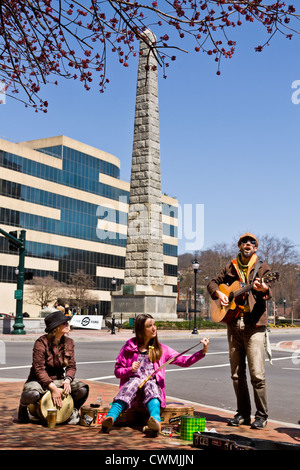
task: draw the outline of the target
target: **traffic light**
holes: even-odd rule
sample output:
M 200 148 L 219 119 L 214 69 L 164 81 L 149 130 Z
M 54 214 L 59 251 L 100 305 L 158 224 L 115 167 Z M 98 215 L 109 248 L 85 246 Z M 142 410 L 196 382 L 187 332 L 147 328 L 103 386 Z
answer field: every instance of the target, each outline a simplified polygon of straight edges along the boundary
M 27 280 L 32 280 L 33 278 L 33 272 L 25 272 L 24 274 L 24 278 L 25 282 Z
M 9 239 L 9 250 L 12 251 L 18 251 L 19 248 L 18 245 L 16 245 L 13 241 Z M 10 232 L 8 233 L 17 239 L 18 239 L 18 232 L 16 231 L 12 231 Z

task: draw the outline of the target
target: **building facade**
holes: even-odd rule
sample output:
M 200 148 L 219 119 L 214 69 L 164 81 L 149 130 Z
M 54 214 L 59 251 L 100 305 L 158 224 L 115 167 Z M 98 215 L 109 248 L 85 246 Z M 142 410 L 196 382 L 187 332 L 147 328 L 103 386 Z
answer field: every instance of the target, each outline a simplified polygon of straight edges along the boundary
M 64 136 L 59 136 L 14 144 L 0 139 L 0 227 L 7 232 L 22 230 L 26 230 L 26 247 L 25 270 L 32 272 L 34 277 L 51 276 L 60 282 L 69 283 L 71 275 L 81 270 L 93 278 L 95 288 L 90 296 L 96 299 L 91 308 L 95 313 L 106 315 L 110 312 L 111 292 L 113 288 L 112 279 L 116 279 L 116 289 L 124 282 L 129 190 L 129 183 L 120 180 L 120 161 L 117 157 L 95 148 Z M 167 285 L 172 285 L 175 292 L 177 287 L 177 251 L 178 203 L 176 199 L 162 195 L 164 269 L 164 280 Z M 18 265 L 18 254 L 10 250 L 7 238 L 0 236 L 0 313 L 8 313 L 15 312 L 14 292 L 16 288 L 16 269 Z M 26 290 L 31 288 L 25 284 L 23 307 L 32 317 L 38 316 L 41 307 L 26 303 Z

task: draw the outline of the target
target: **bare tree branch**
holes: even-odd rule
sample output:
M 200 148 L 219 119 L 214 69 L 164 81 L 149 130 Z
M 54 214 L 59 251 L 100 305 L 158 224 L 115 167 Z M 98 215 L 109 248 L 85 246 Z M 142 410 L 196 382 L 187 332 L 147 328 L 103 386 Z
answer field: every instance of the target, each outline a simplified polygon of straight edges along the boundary
M 222 57 L 231 58 L 236 50 L 236 40 L 229 37 L 235 33 L 235 28 L 244 24 L 261 24 L 269 38 L 255 48 L 260 53 L 276 34 L 280 34 L 289 39 L 295 34 L 299 34 L 298 24 L 300 17 L 293 5 L 287 5 L 283 2 L 218 0 L 163 0 L 144 3 L 116 0 L 87 0 L 80 2 L 76 0 L 0 0 L 0 77 L 8 88 L 9 95 L 38 110 L 47 111 L 48 102 L 40 97 L 42 85 L 52 83 L 57 84 L 57 78 L 80 80 L 88 91 L 96 75 L 99 92 L 103 92 L 109 82 L 108 74 L 110 61 L 114 53 L 121 66 L 128 67 L 130 59 L 139 56 L 139 41 L 144 41 L 150 53 L 154 54 L 166 78 L 166 69 L 175 58 L 174 51 L 205 52 L 217 62 L 217 74 L 220 74 L 220 61 Z M 144 33 L 148 28 L 156 35 L 156 40 L 151 40 Z M 195 40 L 193 45 L 187 38 Z M 25 94 L 25 98 L 19 94 Z

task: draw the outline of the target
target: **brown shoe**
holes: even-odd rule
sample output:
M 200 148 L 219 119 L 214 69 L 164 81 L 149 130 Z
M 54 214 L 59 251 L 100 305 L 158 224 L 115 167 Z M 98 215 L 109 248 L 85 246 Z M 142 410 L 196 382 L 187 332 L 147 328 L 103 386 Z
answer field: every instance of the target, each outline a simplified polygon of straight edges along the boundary
M 102 432 L 107 433 L 113 426 L 114 422 L 114 418 L 111 416 L 109 416 L 105 418 L 102 423 Z
M 227 425 L 230 426 L 251 425 L 250 424 L 250 417 L 243 417 L 242 415 L 238 414 L 237 413 L 234 417 L 229 419 Z
M 28 411 L 27 406 L 20 404 L 18 411 L 18 422 L 21 424 L 26 424 L 30 422 L 29 414 Z
M 251 428 L 252 429 L 262 429 L 266 427 L 267 423 L 267 419 L 263 417 L 256 417 L 254 422 L 252 423 Z
M 160 423 L 153 417 L 151 415 L 147 423 L 148 428 L 156 432 L 160 432 L 161 428 L 161 427 Z
M 143 432 L 146 436 L 147 437 L 152 438 L 156 438 L 159 434 L 159 432 L 151 429 L 147 426 L 147 425 L 143 427 Z

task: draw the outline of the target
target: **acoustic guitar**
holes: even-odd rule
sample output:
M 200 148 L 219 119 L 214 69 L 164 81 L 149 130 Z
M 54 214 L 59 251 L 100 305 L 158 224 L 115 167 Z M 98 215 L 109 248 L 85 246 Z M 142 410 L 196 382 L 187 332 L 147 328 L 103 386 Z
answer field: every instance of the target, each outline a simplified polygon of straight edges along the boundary
M 220 284 L 218 289 L 227 296 L 229 302 L 227 306 L 222 306 L 220 299 L 212 299 L 211 304 L 211 317 L 212 321 L 219 323 L 229 323 L 235 318 L 238 313 L 243 311 L 243 305 L 245 298 L 245 294 L 251 290 L 253 286 L 253 281 L 249 284 L 244 284 L 239 281 L 235 281 L 229 286 L 225 284 Z M 260 283 L 261 282 L 268 284 L 279 279 L 279 272 L 273 272 L 268 274 L 264 277 L 260 279 Z

